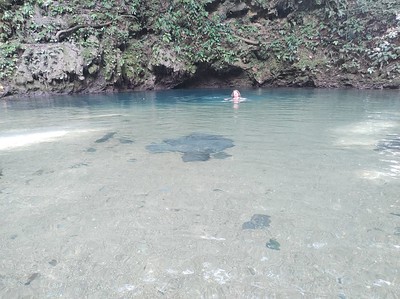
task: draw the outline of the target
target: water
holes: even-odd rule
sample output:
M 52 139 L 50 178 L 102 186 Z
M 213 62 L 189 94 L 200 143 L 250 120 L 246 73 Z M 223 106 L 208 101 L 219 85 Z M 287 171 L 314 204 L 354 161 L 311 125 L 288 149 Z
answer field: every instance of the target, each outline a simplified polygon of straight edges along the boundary
M 400 132 L 400 96 L 398 91 L 384 91 L 271 89 L 267 90 L 240 90 L 248 100 L 236 107 L 222 99 L 230 95 L 231 90 L 193 90 L 36 98 L 0 102 L 0 298 L 351 298 L 397 298 L 399 294 L 400 212 L 400 150 L 396 147 Z M 149 145 L 187 136 L 193 133 L 217 135 L 233 140 L 234 146 L 224 150 L 225 155 L 200 162 L 184 162 L 180 152 L 152 153 L 145 148 Z

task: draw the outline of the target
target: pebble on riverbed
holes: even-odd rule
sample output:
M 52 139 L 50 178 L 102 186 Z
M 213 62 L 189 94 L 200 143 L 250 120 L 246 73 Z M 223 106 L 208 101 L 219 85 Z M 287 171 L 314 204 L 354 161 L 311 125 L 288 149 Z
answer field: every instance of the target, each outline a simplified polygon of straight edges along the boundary
M 280 250 L 280 243 L 274 239 L 270 239 L 266 244 L 266 247 L 273 250 Z

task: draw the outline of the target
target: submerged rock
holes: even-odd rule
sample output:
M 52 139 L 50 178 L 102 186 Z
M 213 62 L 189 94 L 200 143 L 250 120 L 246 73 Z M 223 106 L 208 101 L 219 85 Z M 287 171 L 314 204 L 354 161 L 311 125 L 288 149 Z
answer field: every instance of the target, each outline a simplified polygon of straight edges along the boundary
M 232 140 L 219 135 L 213 135 L 198 133 L 194 133 L 192 134 L 175 139 L 166 139 L 162 142 L 158 144 L 154 143 L 145 147 L 150 152 L 154 153 L 177 152 L 183 153 L 182 159 L 184 162 L 205 161 L 209 160 L 211 158 L 211 154 L 217 154 L 217 158 L 221 159 L 230 155 L 223 153 L 223 150 L 234 146 L 233 142 Z
M 274 239 L 270 239 L 269 242 L 266 243 L 266 247 L 273 250 L 280 250 L 280 243 Z
M 117 132 L 111 132 L 104 135 L 104 136 L 99 139 L 96 140 L 95 143 L 102 143 L 107 141 L 113 137 L 116 133 Z
M 212 157 L 215 159 L 225 159 L 232 156 L 233 155 L 230 155 L 224 152 L 219 152 L 215 154 Z
M 32 273 L 27 280 L 28 281 L 24 284 L 26 285 L 30 285 L 32 281 L 36 279 L 36 278 L 40 276 L 40 273 Z
M 270 216 L 261 214 L 254 214 L 251 219 L 251 220 L 244 223 L 243 222 L 242 229 L 262 229 L 268 227 L 270 223 Z
M 134 143 L 134 141 L 130 139 L 126 138 L 120 138 L 119 140 L 121 144 L 130 144 Z
M 56 266 L 57 264 L 57 260 L 53 259 L 47 263 L 51 264 L 49 265 Z
M 210 159 L 210 154 L 209 154 L 205 152 L 187 152 L 183 154 L 182 159 L 185 162 L 204 161 L 206 161 Z

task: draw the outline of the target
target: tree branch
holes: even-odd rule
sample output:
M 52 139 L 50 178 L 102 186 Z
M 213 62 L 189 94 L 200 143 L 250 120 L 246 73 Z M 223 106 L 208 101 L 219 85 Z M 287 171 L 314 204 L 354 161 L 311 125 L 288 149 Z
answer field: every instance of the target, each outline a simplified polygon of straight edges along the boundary
M 243 41 L 248 44 L 255 45 L 259 45 L 259 41 L 257 41 L 241 37 L 237 35 L 233 35 L 237 38 Z
M 84 25 L 80 24 L 70 28 L 58 31 L 55 36 L 55 38 L 58 42 L 62 41 L 63 37 L 64 37 L 73 33 L 82 28 L 90 27 L 95 28 L 101 28 L 109 25 L 113 23 L 111 22 L 112 21 L 101 24 L 93 25 Z

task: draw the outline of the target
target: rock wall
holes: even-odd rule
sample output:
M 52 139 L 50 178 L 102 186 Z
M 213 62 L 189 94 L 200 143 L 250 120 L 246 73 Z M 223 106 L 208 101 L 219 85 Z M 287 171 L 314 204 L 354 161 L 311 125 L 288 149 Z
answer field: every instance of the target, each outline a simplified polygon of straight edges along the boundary
M 21 44 L 12 54 L 16 62 L 12 75 L 1 76 L 2 58 L 0 54 L 0 96 L 48 93 L 75 93 L 198 87 L 281 86 L 312 87 L 400 88 L 400 18 L 390 12 L 387 20 L 379 22 L 371 12 L 371 16 L 363 15 L 363 19 L 351 19 L 345 10 L 346 20 L 340 14 L 340 7 L 330 7 L 333 17 L 326 19 L 327 5 L 332 5 L 333 1 L 300 1 L 296 0 L 244 1 L 217 0 L 211 1 L 175 1 L 173 5 L 168 1 L 148 1 L 141 1 L 141 6 L 108 7 L 114 17 L 98 4 L 88 10 L 86 1 L 76 8 L 76 15 L 67 10 L 57 15 L 63 7 L 35 6 L 32 14 L 27 16 L 19 35 L 7 30 L 7 26 L 0 26 L 0 38 L 11 44 L 24 34 L 29 42 Z M 375 36 L 363 36 L 362 28 L 371 32 Z M 17 6 L 13 7 L 16 12 L 24 6 Z M 95 24 L 90 19 L 101 17 Z

